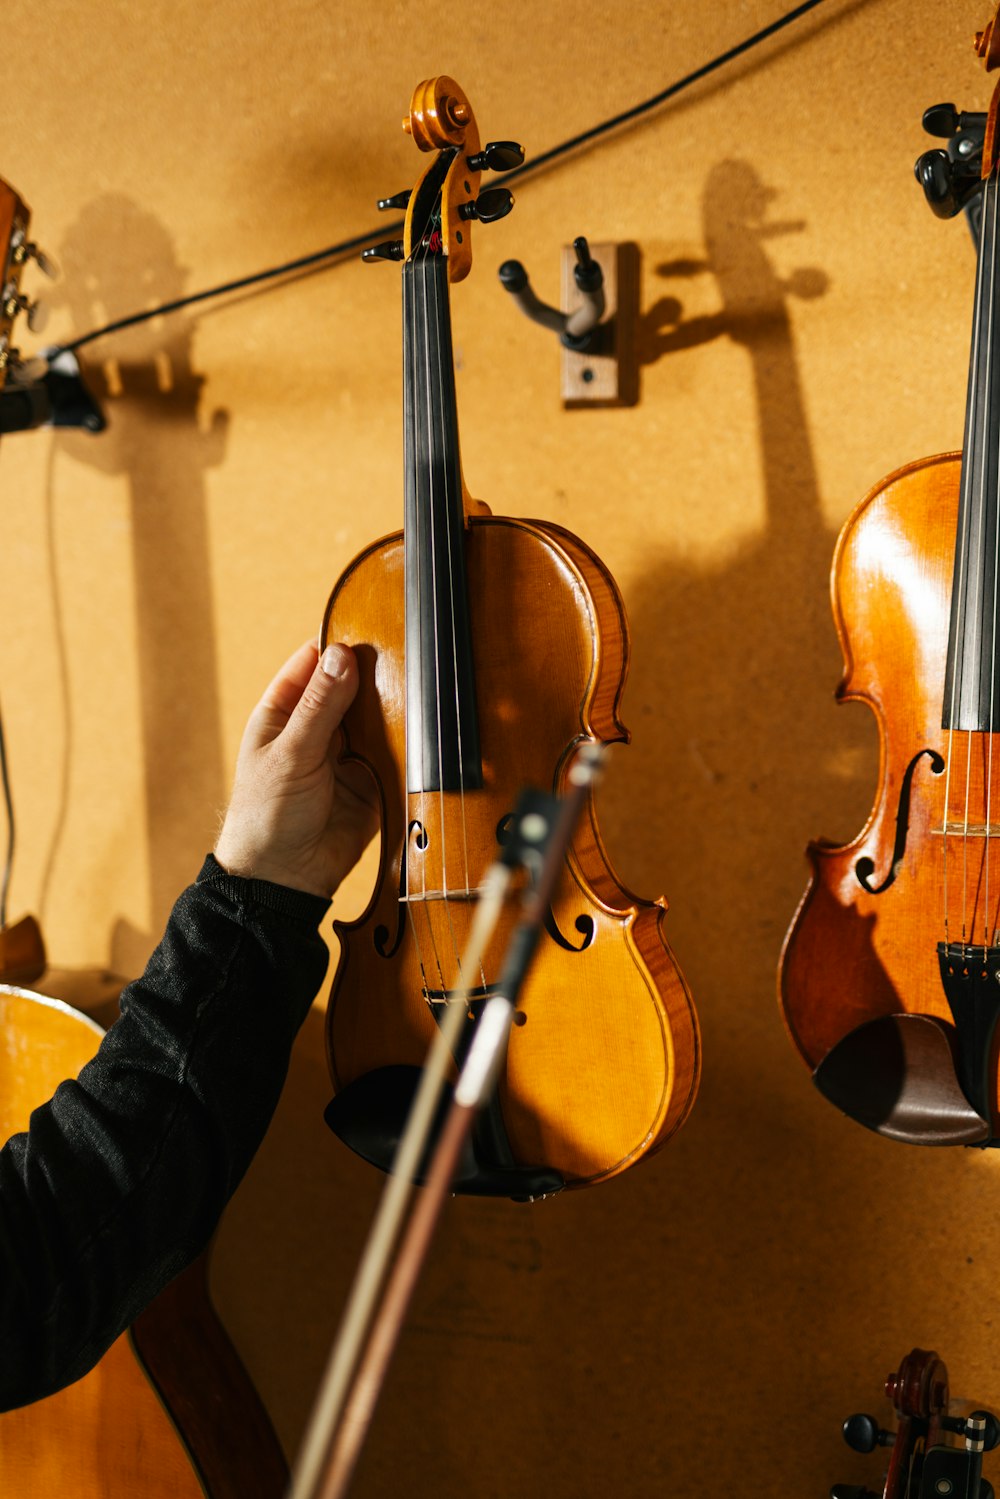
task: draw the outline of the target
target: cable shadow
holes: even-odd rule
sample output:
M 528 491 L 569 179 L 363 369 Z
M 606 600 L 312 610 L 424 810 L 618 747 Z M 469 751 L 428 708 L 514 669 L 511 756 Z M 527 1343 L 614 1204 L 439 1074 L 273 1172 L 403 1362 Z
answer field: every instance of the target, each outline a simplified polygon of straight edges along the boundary
M 161 931 L 176 895 L 190 881 L 206 848 L 214 842 L 215 820 L 227 790 L 220 721 L 204 474 L 223 459 L 229 415 L 221 409 L 204 414 L 203 378 L 192 366 L 193 319 L 180 312 L 159 323 L 121 332 L 103 362 L 86 365 L 83 375 L 109 417 L 108 431 L 99 437 L 60 431 L 55 439 L 58 451 L 105 474 L 127 478 L 135 592 L 150 898 L 148 933 L 119 922 L 112 935 L 112 967 L 127 974 L 142 968 L 153 936 Z M 74 334 L 164 299 L 183 295 L 187 274 L 162 223 L 123 195 L 107 194 L 85 206 L 60 247 L 65 274 L 64 303 L 71 311 Z M 102 245 L 125 242 L 129 256 L 105 258 Z

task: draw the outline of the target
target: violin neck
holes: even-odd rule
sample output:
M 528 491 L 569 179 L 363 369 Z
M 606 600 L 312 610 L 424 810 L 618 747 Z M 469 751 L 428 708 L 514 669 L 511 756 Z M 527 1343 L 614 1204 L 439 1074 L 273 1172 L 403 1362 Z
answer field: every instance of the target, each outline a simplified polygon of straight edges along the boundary
M 407 787 L 410 792 L 473 789 L 483 785 L 470 626 L 464 539 L 465 517 L 459 452 L 446 258 L 442 255 L 420 252 L 403 266 L 405 482 L 404 537 L 407 728 Z
M 997 636 L 1000 618 L 997 601 L 1000 509 L 1000 318 L 1000 219 L 998 215 L 998 178 L 996 167 L 985 184 L 962 462 L 960 501 L 954 565 L 950 627 L 942 722 L 945 729 L 1000 732 L 1000 653 Z

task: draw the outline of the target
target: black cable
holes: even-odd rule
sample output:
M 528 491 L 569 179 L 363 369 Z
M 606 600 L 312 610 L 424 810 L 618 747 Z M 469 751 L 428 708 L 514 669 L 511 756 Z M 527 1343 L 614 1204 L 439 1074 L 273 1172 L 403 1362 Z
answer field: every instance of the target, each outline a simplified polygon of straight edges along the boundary
M 497 178 L 498 184 L 539 169 L 561 156 L 654 109 L 766 40 L 824 1 L 804 0 L 798 6 L 649 99 L 573 137 Z M 262 272 L 252 274 L 108 323 L 50 351 L 50 359 L 63 352 L 74 352 L 100 337 L 213 298 L 296 272 L 344 255 L 353 250 L 401 232 L 403 221 L 395 221 L 327 248 Z
M 764 41 L 824 1 L 822 0 L 805 0 L 801 4 L 760 30 L 649 99 L 547 151 L 505 174 L 504 181 L 530 170 L 536 170 L 561 155 L 647 113 Z
M 0 930 L 7 926 L 7 898 L 12 869 L 15 841 L 15 823 L 2 719 L 0 719 L 0 779 L 6 811 L 8 830 L 7 848 L 0 888 Z
M 97 338 L 181 309 L 213 297 L 240 290 L 320 263 L 364 246 L 382 235 L 401 232 L 404 226 L 401 220 L 322 250 L 259 273 L 255 273 L 116 320 L 52 350 L 48 354 L 50 361 L 60 353 L 73 352 Z

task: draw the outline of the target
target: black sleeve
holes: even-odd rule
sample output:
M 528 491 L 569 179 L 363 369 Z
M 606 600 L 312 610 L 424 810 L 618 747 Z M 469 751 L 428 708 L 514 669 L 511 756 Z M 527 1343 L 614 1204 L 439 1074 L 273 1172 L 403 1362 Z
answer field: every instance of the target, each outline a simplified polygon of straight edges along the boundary
M 33 1112 L 28 1132 L 14 1137 L 0 1151 L 0 1410 L 37 1400 L 85 1374 L 163 1286 L 202 1250 L 263 1137 L 285 1080 L 292 1042 L 323 979 L 329 955 L 317 928 L 329 902 L 266 882 L 229 877 L 210 856 L 195 883 L 182 894 L 142 978 L 124 989 L 120 1017 L 77 1079 L 60 1085 L 51 1101 Z

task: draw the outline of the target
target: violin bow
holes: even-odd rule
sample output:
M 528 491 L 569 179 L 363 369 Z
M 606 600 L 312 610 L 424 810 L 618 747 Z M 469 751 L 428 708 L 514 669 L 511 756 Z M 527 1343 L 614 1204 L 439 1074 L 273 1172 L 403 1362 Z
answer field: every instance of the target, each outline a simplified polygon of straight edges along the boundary
M 568 774 L 569 789 L 563 799 L 530 790 L 522 794 L 505 851 L 487 872 L 459 969 L 459 984 L 429 1051 L 422 1078 L 377 1211 L 293 1473 L 288 1499 L 341 1499 L 353 1473 L 404 1318 L 462 1150 L 499 1067 L 515 1011 L 517 997 L 534 955 L 579 816 L 605 759 L 604 746 L 588 742 L 580 748 Z M 497 922 L 514 870 L 521 865 L 528 871 L 521 916 L 508 944 L 498 989 L 484 1009 L 427 1168 L 423 1190 L 404 1232 L 402 1225 L 418 1168 L 427 1148 L 435 1116 L 466 1015 L 471 992 L 462 975 L 476 973 Z M 397 1241 L 399 1246 L 394 1265 L 388 1268 Z

